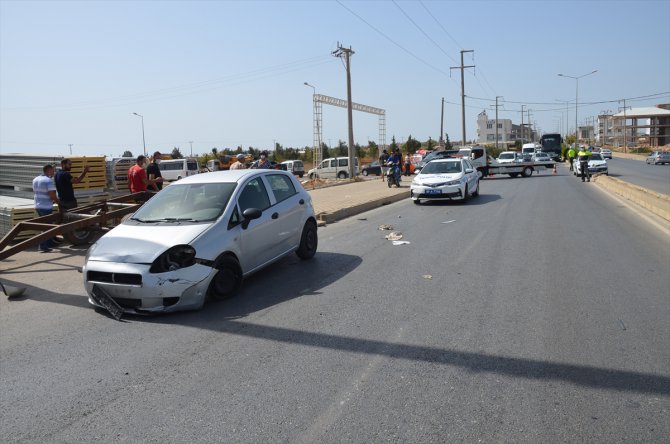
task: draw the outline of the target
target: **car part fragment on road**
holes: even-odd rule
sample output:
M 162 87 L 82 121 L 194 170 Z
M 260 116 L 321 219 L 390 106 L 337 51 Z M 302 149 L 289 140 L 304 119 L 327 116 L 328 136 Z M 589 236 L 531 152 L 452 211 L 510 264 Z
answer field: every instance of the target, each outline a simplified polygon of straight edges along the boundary
M 0 282 L 0 287 L 1 287 L 4 294 L 9 298 L 13 298 L 21 296 L 25 291 L 27 289 L 24 287 L 15 287 L 7 285 L 2 284 L 2 282 Z
M 409 244 L 411 243 L 408 241 L 394 241 L 391 243 L 395 246 Z
M 392 230 L 394 229 L 392 225 L 388 224 L 383 224 L 378 227 L 379 230 Z

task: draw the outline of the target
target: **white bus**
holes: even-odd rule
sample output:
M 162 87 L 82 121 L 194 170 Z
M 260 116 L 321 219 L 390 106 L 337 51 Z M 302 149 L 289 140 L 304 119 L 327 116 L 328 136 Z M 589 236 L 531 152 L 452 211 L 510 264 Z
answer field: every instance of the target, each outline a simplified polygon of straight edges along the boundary
M 159 165 L 163 179 L 167 181 L 173 181 L 199 173 L 197 159 L 172 159 L 170 160 L 162 160 Z

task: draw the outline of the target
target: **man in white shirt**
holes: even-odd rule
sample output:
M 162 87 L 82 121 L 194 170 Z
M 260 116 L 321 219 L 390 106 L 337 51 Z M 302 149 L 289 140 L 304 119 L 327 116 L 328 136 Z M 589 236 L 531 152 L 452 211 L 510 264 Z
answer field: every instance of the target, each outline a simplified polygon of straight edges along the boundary
M 45 165 L 43 168 L 43 174 L 33 179 L 32 185 L 34 193 L 35 207 L 36 211 L 39 216 L 45 216 L 53 213 L 53 204 L 59 204 L 55 184 L 52 178 L 54 174 L 54 169 L 52 165 Z M 39 244 L 39 252 L 50 252 L 55 243 L 51 238 Z

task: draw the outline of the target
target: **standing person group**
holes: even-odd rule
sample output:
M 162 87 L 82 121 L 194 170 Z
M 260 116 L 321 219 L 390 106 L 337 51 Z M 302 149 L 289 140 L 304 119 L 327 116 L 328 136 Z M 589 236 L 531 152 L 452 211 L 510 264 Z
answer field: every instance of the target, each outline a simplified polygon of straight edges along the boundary
M 61 170 L 55 173 L 55 184 L 60 204 L 59 204 L 61 211 L 69 210 L 79 206 L 75 197 L 73 185 L 79 183 L 81 183 L 88 172 L 90 167 L 88 165 L 84 166 L 83 170 L 77 178 L 73 177 L 71 173 L 72 163 L 71 159 L 63 159 L 61 162 Z
M 46 216 L 53 213 L 53 205 L 60 203 L 57 194 L 56 186 L 53 180 L 54 170 L 53 165 L 44 165 L 42 174 L 33 179 L 32 186 L 34 193 L 35 208 L 38 216 Z M 45 253 L 50 252 L 55 243 L 54 239 L 48 239 L 39 244 L 39 251 Z

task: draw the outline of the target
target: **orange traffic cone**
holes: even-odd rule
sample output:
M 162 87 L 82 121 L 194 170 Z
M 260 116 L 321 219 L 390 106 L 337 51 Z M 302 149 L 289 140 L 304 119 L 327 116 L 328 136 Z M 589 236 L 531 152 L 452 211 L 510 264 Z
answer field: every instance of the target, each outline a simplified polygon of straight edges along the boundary
M 557 171 L 556 164 L 554 164 L 553 169 L 553 170 L 552 174 L 555 175 L 557 174 Z

